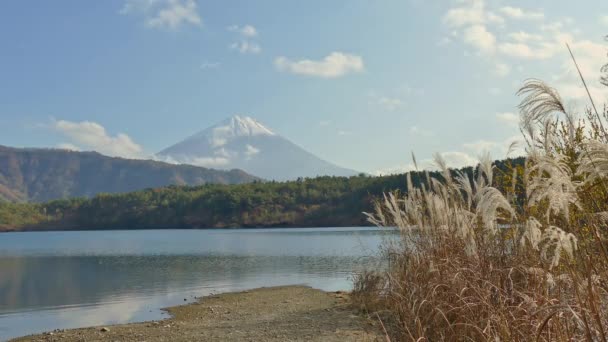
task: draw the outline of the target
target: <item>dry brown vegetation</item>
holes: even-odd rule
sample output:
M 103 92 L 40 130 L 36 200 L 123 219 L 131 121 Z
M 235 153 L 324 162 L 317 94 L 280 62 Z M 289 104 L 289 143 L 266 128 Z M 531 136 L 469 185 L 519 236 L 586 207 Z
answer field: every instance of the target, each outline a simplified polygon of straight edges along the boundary
M 408 178 L 408 193 L 387 193 L 376 205 L 374 213 L 367 214 L 370 222 L 383 227 L 398 227 L 401 241 L 386 246 L 385 253 L 392 263 L 388 271 L 358 275 L 352 297 L 364 310 L 383 322 L 388 338 L 395 341 L 483 340 L 504 341 L 537 340 L 543 341 L 606 340 L 608 335 L 608 241 L 606 237 L 608 225 L 608 133 L 605 129 L 608 110 L 597 111 L 593 105 L 579 118 L 567 110 L 557 92 L 540 80 L 528 80 L 520 90 L 521 130 L 526 142 L 527 161 L 524 169 L 514 167 L 510 174 L 496 174 L 489 156 L 482 157 L 474 176 L 450 172 L 439 155 L 435 162 L 442 171 L 442 177 L 429 177 L 420 187 L 414 187 Z

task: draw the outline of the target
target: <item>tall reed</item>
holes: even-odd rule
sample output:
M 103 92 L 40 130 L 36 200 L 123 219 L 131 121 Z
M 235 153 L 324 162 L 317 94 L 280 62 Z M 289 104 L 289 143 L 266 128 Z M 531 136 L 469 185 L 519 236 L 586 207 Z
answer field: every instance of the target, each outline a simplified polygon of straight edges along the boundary
M 374 213 L 365 213 L 370 222 L 382 227 L 397 227 L 400 233 L 400 243 L 386 247 L 391 258 L 391 268 L 386 272 L 357 276 L 353 297 L 363 308 L 381 319 L 391 339 L 407 341 L 470 340 L 514 341 L 521 340 L 560 341 L 581 340 L 606 340 L 608 332 L 608 241 L 605 237 L 608 224 L 608 143 L 604 125 L 608 115 L 606 107 L 601 114 L 588 110 L 585 117 L 577 119 L 566 108 L 558 92 L 540 80 L 527 80 L 519 91 L 521 123 L 527 157 L 525 169 L 513 167 L 508 173 L 497 174 L 489 155 L 481 157 L 474 175 L 460 174 L 449 169 L 439 154 L 434 161 L 441 172 L 441 177 L 428 176 L 420 187 L 413 187 L 410 175 L 406 175 L 407 193 L 388 193 L 376 203 Z

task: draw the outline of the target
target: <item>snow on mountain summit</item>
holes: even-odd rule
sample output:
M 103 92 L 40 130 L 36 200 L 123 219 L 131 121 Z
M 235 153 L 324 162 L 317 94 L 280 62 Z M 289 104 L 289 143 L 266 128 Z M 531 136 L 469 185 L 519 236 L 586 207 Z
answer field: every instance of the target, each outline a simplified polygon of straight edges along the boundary
M 252 117 L 235 115 L 229 118 L 190 137 L 188 140 L 196 140 L 205 139 L 214 147 L 220 147 L 233 140 L 240 137 L 269 136 L 273 136 L 276 134 Z
M 319 158 L 269 129 L 252 117 L 235 115 L 161 151 L 156 155 L 162 160 L 215 168 L 229 169 L 238 168 L 265 179 L 282 180 L 296 179 L 298 177 L 314 177 L 320 175 L 330 175 L 349 176 L 357 173 L 352 170 L 342 168 Z
M 254 119 L 250 117 L 246 116 L 242 117 L 238 115 L 236 115 L 224 121 L 224 125 L 220 125 L 214 129 L 228 130 L 235 136 L 243 136 L 266 135 L 275 135 L 275 133 Z

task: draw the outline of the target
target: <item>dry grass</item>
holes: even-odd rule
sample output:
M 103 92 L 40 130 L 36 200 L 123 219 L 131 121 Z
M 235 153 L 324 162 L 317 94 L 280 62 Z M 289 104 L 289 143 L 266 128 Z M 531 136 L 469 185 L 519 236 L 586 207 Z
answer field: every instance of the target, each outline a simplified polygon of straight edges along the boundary
M 602 122 L 608 114 L 589 113 L 586 119 L 577 121 L 566 110 L 558 93 L 541 81 L 531 79 L 522 88 L 521 120 L 528 153 L 525 171 L 502 175 L 497 182 L 489 156 L 482 157 L 474 178 L 461 174 L 453 175 L 439 156 L 435 162 L 442 171 L 442 177 L 436 179 L 429 176 L 421 187 L 414 188 L 409 177 L 407 194 L 389 193 L 377 203 L 374 213 L 367 214 L 370 222 L 383 227 L 397 227 L 401 233 L 401 243 L 386 249 L 392 260 L 389 272 L 364 274 L 356 277 L 353 299 L 369 312 L 380 312 L 391 340 L 434 341 L 446 340 L 503 341 L 536 340 L 545 341 L 606 340 L 608 332 L 608 245 L 604 236 L 608 225 L 608 145 Z

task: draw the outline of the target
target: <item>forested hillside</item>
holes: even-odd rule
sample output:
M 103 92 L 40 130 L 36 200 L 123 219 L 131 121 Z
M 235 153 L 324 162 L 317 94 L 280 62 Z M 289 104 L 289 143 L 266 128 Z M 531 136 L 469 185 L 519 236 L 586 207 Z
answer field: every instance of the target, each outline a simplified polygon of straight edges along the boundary
M 91 199 L 58 200 L 42 204 L 0 204 L 0 225 L 4 230 L 39 229 L 134 229 L 159 228 L 265 227 L 297 227 L 350 226 L 367 225 L 361 211 L 371 211 L 374 198 L 389 190 L 407 191 L 404 175 L 374 177 L 361 175 L 352 177 L 322 177 L 286 182 L 258 182 L 235 185 L 208 184 L 194 187 L 172 186 L 121 194 L 100 194 Z M 524 159 L 497 162 L 497 182 L 511 187 L 510 172 L 501 172 L 514 166 L 521 168 Z M 415 171 L 412 175 L 414 185 L 425 183 L 425 173 Z M 473 168 L 464 168 L 461 172 L 472 173 Z
M 198 185 L 210 183 L 233 184 L 250 182 L 258 178 L 239 170 L 221 171 L 187 165 L 175 165 L 149 160 L 134 160 L 108 157 L 95 152 L 79 152 L 57 149 L 22 149 L 0 146 L 0 200 L 41 202 L 50 200 L 77 197 L 92 197 L 99 193 L 122 193 L 150 188 L 172 185 Z

